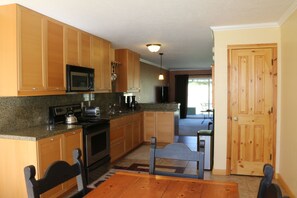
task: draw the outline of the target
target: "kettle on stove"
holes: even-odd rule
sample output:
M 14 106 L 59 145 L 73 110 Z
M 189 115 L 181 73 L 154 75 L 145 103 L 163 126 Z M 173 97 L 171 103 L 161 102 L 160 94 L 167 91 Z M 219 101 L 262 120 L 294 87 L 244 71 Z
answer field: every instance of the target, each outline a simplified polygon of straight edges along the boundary
M 65 123 L 68 124 L 72 124 L 77 122 L 78 121 L 72 110 L 68 110 L 65 116 Z

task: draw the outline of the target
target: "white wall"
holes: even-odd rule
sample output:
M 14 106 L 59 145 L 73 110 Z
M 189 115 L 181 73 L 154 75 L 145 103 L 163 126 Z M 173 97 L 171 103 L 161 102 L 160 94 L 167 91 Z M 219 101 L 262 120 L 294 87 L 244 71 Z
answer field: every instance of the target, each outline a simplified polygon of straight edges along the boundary
M 297 105 L 297 93 L 296 89 L 297 81 L 297 26 L 297 10 L 281 25 L 282 59 L 282 71 L 283 75 L 282 82 L 282 118 L 281 133 L 280 156 L 280 162 L 279 175 L 284 181 L 295 196 L 297 196 L 297 129 L 296 121 Z
M 281 69 L 280 60 L 280 27 L 272 27 L 270 28 L 258 28 L 252 29 L 230 30 L 214 30 L 215 64 L 215 116 L 216 120 L 215 127 L 215 133 L 214 166 L 214 173 L 223 173 L 226 169 L 227 143 L 227 81 L 228 77 L 227 72 L 227 49 L 228 45 L 247 44 L 256 44 L 273 43 L 277 43 L 278 47 L 278 103 L 277 108 L 280 113 L 280 84 L 281 84 L 280 77 L 280 67 Z M 276 159 L 276 169 L 278 172 L 279 156 L 280 134 L 280 114 L 278 112 L 277 133 L 277 139 L 276 146 L 277 144 Z

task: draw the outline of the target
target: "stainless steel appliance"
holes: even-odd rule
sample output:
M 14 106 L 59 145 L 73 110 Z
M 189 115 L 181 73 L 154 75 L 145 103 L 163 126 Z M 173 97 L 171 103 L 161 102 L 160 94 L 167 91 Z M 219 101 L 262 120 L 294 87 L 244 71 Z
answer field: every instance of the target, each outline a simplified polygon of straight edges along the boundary
M 94 69 L 90 68 L 83 67 L 71 65 L 66 64 L 66 72 L 67 88 L 66 92 L 77 92 L 94 91 Z
M 50 124 L 65 124 L 65 115 L 67 115 L 67 112 L 72 111 L 73 115 L 77 117 L 77 122 L 72 124 L 77 124 L 82 126 L 83 130 L 83 142 L 84 146 L 83 151 L 85 171 L 88 183 L 90 183 L 97 179 L 106 172 L 107 172 L 109 168 L 110 156 L 110 125 L 108 119 L 102 119 L 98 116 L 92 116 L 90 117 L 86 116 L 82 116 L 82 110 L 80 104 L 73 104 L 75 105 L 55 106 L 49 108 L 49 120 Z

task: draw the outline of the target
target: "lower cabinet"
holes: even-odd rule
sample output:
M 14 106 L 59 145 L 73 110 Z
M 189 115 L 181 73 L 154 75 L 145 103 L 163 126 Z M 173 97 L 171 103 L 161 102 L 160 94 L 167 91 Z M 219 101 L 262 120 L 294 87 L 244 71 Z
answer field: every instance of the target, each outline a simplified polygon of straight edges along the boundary
M 142 113 L 135 113 L 135 114 L 124 116 L 114 119 L 110 121 L 110 148 L 111 162 L 112 162 L 118 159 L 124 155 L 138 146 L 143 142 L 142 129 L 141 125 L 142 123 Z
M 174 141 L 174 112 L 163 112 L 159 111 L 155 112 L 151 111 L 146 111 L 148 112 L 144 112 L 144 122 L 143 120 L 144 126 L 143 125 L 144 131 L 144 141 L 149 142 L 150 142 L 150 138 L 153 136 L 157 138 L 157 142 L 168 143 L 173 143 Z
M 55 161 L 60 160 L 64 160 L 73 165 L 72 154 L 73 148 L 78 148 L 83 149 L 82 132 L 81 128 L 61 134 L 53 136 L 36 141 L 9 139 L 0 139 L 0 154 L 1 158 L 6 160 L 0 163 L 0 197 L 27 197 L 27 194 L 24 176 L 24 167 L 30 165 L 34 165 L 36 169 L 36 177 L 39 178 L 43 177 L 48 166 Z M 68 190 L 76 185 L 74 181 L 69 181 L 43 194 L 42 197 L 57 197 L 68 191 Z
M 37 146 L 39 166 L 39 173 L 41 177 L 43 177 L 48 166 L 55 161 L 59 160 L 63 160 L 68 162 L 70 164 L 74 164 L 73 160 L 72 153 L 75 148 L 80 148 L 83 153 L 83 150 L 82 129 L 77 129 L 79 130 L 74 130 L 63 134 L 43 139 L 38 141 Z M 74 178 L 52 189 L 45 193 L 44 193 L 42 197 L 52 197 L 52 196 L 56 197 L 66 192 L 76 185 L 76 179 Z

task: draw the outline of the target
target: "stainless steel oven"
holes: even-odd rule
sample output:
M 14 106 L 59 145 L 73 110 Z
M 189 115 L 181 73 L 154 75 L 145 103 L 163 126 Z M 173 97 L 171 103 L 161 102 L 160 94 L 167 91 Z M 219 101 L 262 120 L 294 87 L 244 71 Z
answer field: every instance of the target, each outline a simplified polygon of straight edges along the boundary
M 82 117 L 82 111 L 79 103 L 73 105 L 57 106 L 49 108 L 49 124 L 60 124 L 65 123 L 65 116 L 70 109 L 77 118 L 78 122 L 73 124 L 77 124 L 82 126 L 83 130 L 83 151 L 84 165 L 87 181 L 88 184 L 92 182 L 108 171 L 110 164 L 110 124 L 108 119 L 102 119 L 98 116 L 86 117 Z
M 97 179 L 106 172 L 108 171 L 110 158 L 110 135 L 109 122 L 107 123 L 94 123 L 90 125 L 88 123 L 87 125 L 83 125 L 84 139 L 84 143 L 85 147 L 84 146 L 86 173 L 88 184 Z

